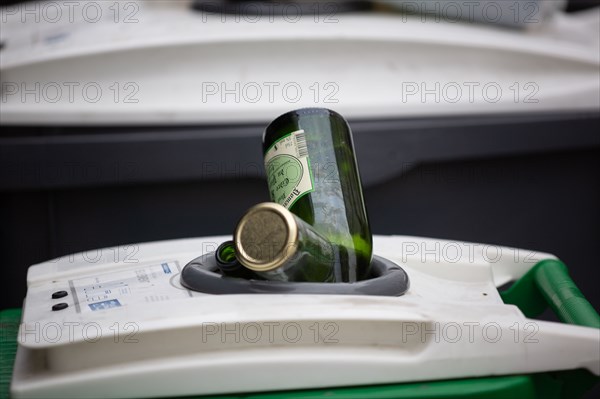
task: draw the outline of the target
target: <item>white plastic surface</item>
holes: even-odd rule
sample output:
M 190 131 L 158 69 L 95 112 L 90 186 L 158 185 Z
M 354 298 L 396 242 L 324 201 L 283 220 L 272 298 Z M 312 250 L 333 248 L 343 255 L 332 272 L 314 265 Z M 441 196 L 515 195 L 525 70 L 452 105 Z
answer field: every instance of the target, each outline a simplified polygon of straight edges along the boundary
M 299 15 L 299 19 L 262 15 L 256 20 L 189 10 L 189 1 L 150 2 L 93 2 L 96 6 L 86 8 L 86 2 L 77 2 L 72 21 L 66 8 L 54 23 L 38 2 L 2 10 L 1 40 L 5 43 L 0 60 L 0 69 L 3 88 L 0 124 L 158 124 L 265 122 L 290 109 L 309 106 L 331 107 L 350 118 L 371 118 L 492 113 L 597 110 L 600 105 L 600 13 L 597 9 L 570 15 L 558 12 L 552 19 L 518 30 L 448 20 L 389 13 Z M 92 12 L 98 4 L 103 5 L 102 18 L 96 21 Z M 38 23 L 25 10 L 37 8 L 42 17 Z
M 187 291 L 178 284 L 177 270 L 201 253 L 214 250 L 228 236 L 158 242 L 91 251 L 32 266 L 28 274 L 28 290 L 19 337 L 20 341 L 11 389 L 13 398 L 155 397 L 244 392 L 373 384 L 524 373 L 581 368 L 600 374 L 599 336 L 597 329 L 526 319 L 516 306 L 504 305 L 495 287 L 521 276 L 538 261 L 553 255 L 497 246 L 402 236 L 374 236 L 375 253 L 401 265 L 410 276 L 411 287 L 403 297 L 381 297 L 308 295 L 206 295 Z M 70 292 L 66 298 L 49 299 L 58 289 Z M 51 312 L 52 304 L 66 302 L 69 308 Z

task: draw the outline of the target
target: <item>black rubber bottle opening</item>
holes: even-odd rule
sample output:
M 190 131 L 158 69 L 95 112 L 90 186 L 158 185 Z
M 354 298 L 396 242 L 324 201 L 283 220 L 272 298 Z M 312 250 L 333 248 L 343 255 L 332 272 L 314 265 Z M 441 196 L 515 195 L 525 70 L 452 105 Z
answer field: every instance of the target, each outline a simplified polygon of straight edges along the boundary
M 183 268 L 181 275 L 181 284 L 190 290 L 210 294 L 311 294 L 393 296 L 403 295 L 408 289 L 410 285 L 408 276 L 402 268 L 390 260 L 374 255 L 371 265 L 371 274 L 368 279 L 363 280 L 353 283 L 324 283 L 302 282 L 288 282 L 238 278 L 225 276 L 220 273 L 215 253 L 211 252 L 193 259 Z M 217 256 L 226 256 L 226 254 L 220 255 L 217 252 Z

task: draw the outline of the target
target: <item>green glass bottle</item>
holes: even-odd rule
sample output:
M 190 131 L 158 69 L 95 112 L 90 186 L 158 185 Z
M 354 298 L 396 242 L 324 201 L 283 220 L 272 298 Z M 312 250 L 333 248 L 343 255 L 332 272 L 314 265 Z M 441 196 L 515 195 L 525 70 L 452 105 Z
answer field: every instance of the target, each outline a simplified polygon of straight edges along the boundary
M 249 269 L 244 266 L 237 260 L 234 242 L 230 240 L 222 243 L 215 252 L 215 259 L 217 266 L 223 275 L 229 277 L 234 277 L 248 279 L 256 279 L 259 277 Z
M 372 255 L 372 237 L 366 211 L 350 127 L 344 118 L 336 112 L 322 108 L 305 108 L 288 112 L 280 116 L 268 125 L 263 136 L 263 149 L 265 165 L 271 199 L 285 207 L 312 226 L 318 232 L 334 244 L 339 259 L 334 274 L 335 282 L 354 282 L 368 277 Z
M 241 218 L 235 230 L 234 237 L 236 257 L 244 266 L 259 275 L 269 280 L 303 282 L 333 282 L 336 263 L 336 253 L 332 244 L 318 233 L 312 227 L 282 206 L 276 203 L 269 202 L 256 205 L 248 210 Z

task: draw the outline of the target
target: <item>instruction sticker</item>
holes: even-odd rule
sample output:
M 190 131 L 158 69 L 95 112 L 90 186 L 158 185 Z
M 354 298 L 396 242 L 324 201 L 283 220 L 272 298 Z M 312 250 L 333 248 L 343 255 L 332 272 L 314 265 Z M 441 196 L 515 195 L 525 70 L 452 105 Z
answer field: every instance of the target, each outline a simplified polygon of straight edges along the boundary
M 178 263 L 173 261 L 166 261 L 157 264 L 147 265 L 139 265 L 121 270 L 108 272 L 94 276 L 70 280 L 70 285 L 76 300 L 76 305 L 81 312 L 88 312 L 112 309 L 135 303 L 152 303 L 192 297 L 191 291 L 175 286 L 171 280 L 180 272 Z

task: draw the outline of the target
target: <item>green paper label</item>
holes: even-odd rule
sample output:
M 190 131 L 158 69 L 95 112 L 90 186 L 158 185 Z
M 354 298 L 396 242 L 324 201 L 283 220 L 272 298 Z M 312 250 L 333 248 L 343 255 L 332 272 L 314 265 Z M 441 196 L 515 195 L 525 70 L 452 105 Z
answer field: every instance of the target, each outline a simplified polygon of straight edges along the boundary
M 280 204 L 288 209 L 302 196 L 314 190 L 314 183 L 310 169 L 310 160 L 309 160 L 304 130 L 299 130 L 283 137 L 276 141 L 267 151 L 264 157 L 266 171 L 271 200 Z

